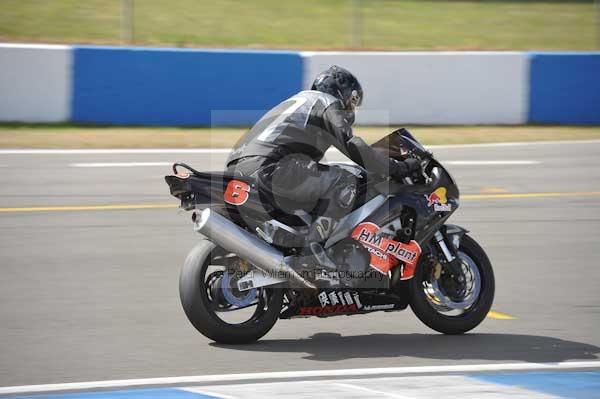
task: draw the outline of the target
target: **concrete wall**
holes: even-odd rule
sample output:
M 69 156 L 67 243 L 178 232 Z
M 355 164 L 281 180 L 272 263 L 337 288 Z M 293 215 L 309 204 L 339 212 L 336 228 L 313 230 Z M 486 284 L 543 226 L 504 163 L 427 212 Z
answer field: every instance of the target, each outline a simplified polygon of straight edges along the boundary
M 320 53 L 305 53 L 305 87 L 309 87 L 313 77 L 319 72 L 334 64 L 347 68 L 359 79 L 365 92 L 363 106 L 357 117 L 357 122 L 363 124 L 380 124 L 379 118 L 388 115 L 390 124 L 521 124 L 526 122 L 527 112 L 528 62 L 526 53 L 481 53 L 459 52 L 351 53 L 324 52 Z
M 0 121 L 47 122 L 69 122 L 123 125 L 171 125 L 175 126 L 250 125 L 269 109 L 290 95 L 309 86 L 317 73 L 336 63 L 350 70 L 360 79 L 365 91 L 365 100 L 356 120 L 360 124 L 388 125 L 419 124 L 516 124 L 531 123 L 600 124 L 600 53 L 446 52 L 302 52 L 169 49 L 85 46 L 0 45 Z
M 72 50 L 66 46 L 38 45 L 22 45 L 0 44 L 0 121 L 33 122 L 61 122 L 69 120 L 70 116 L 71 82 L 71 69 Z

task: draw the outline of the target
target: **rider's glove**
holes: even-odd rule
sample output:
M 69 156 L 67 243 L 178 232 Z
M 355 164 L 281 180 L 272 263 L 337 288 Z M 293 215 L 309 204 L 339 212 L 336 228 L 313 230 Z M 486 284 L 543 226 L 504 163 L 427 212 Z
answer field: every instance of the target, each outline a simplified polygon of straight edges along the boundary
M 414 158 L 407 158 L 404 162 L 407 166 L 410 175 L 416 172 L 420 172 L 422 167 L 420 161 Z
M 406 177 L 411 175 L 416 172 L 421 170 L 421 165 L 419 161 L 413 158 L 408 158 L 404 161 L 400 161 L 390 158 L 390 176 L 394 178 L 400 180 Z

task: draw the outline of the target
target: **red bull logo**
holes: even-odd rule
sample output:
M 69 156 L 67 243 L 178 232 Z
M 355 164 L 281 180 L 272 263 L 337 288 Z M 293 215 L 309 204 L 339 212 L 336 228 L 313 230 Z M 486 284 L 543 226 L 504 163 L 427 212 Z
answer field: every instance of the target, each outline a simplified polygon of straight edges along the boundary
M 440 187 L 430 194 L 425 196 L 428 202 L 427 206 L 433 206 L 435 211 L 446 212 L 451 211 L 451 205 L 447 204 L 447 189 L 444 187 Z

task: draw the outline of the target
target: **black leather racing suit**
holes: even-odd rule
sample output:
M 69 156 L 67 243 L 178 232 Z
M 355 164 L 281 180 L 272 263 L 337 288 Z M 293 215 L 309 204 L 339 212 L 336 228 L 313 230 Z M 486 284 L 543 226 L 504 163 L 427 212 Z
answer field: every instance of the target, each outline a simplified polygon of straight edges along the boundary
M 279 208 L 290 213 L 295 209 L 314 210 L 318 215 L 334 218 L 339 218 L 352 208 L 356 189 L 355 176 L 343 168 L 319 163 L 328 148 L 334 146 L 353 161 L 370 171 L 386 175 L 399 175 L 407 172 L 407 166 L 379 155 L 361 139 L 353 136 L 351 126 L 354 121 L 354 113 L 345 111 L 340 100 L 328 94 L 316 91 L 303 91 L 275 106 L 265 115 L 238 141 L 227 161 L 228 171 L 242 175 L 255 175 L 271 189 Z

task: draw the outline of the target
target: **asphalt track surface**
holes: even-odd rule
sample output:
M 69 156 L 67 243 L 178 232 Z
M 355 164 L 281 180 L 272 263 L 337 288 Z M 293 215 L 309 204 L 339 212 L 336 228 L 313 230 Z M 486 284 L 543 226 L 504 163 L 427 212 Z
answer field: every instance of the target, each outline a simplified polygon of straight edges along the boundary
M 133 378 L 301 370 L 524 362 L 552 362 L 596 359 L 600 354 L 600 309 L 598 287 L 600 279 L 600 142 L 440 148 L 433 152 L 443 161 L 461 161 L 449 166 L 464 195 L 469 195 L 451 221 L 467 227 L 487 251 L 495 270 L 497 287 L 494 309 L 514 319 L 488 318 L 479 328 L 463 336 L 444 336 L 427 329 L 410 311 L 320 319 L 281 320 L 259 343 L 245 346 L 224 346 L 211 343 L 192 328 L 179 305 L 178 272 L 185 257 L 197 240 L 187 215 L 172 208 L 109 210 L 69 210 L 74 206 L 138 204 L 176 204 L 164 182 L 168 166 L 72 167 L 73 163 L 186 162 L 200 169 L 221 169 L 225 153 L 88 154 L 0 154 L 0 386 Z M 493 161 L 535 161 L 525 165 L 465 165 L 462 161 Z M 36 207 L 67 206 L 56 211 L 42 211 Z M 502 197 L 504 192 L 534 194 Z M 544 197 L 534 193 L 552 193 Z

